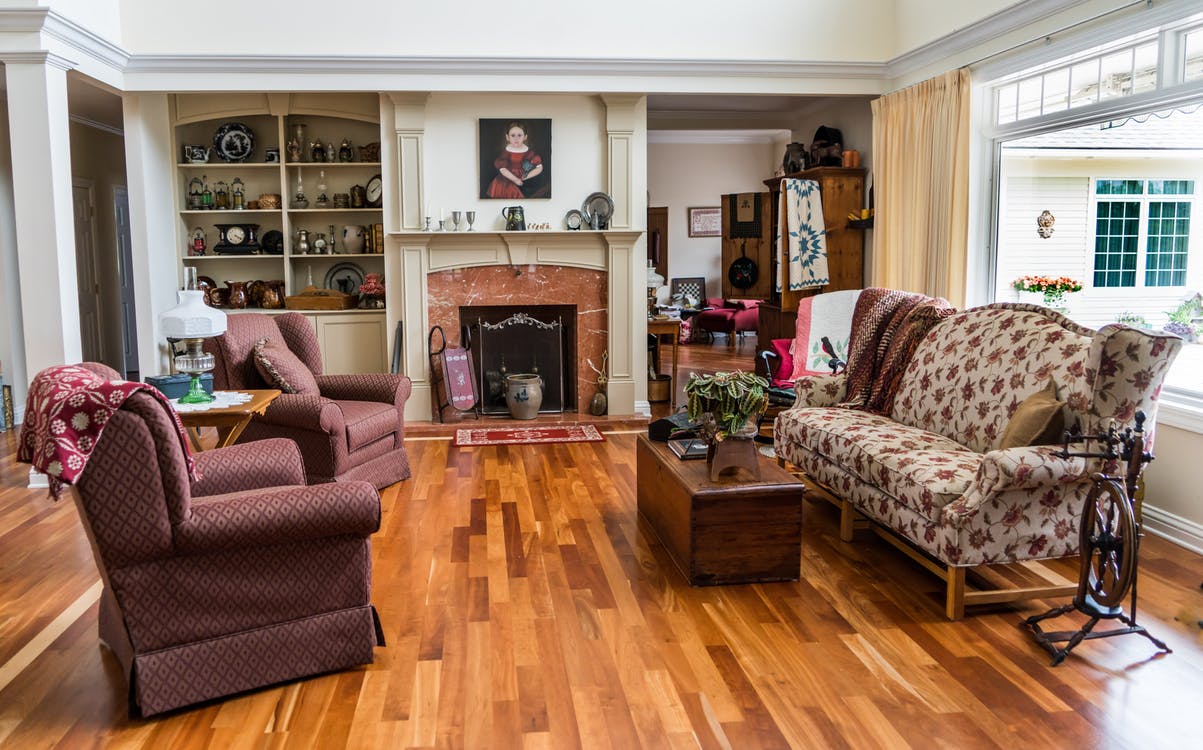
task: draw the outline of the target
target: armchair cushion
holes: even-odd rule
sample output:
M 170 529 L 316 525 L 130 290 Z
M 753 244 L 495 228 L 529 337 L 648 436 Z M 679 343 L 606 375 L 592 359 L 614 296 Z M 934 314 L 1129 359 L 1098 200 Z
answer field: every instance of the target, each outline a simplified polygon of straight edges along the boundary
M 281 343 L 264 338 L 257 341 L 253 349 L 253 358 L 256 369 L 265 380 L 285 393 L 316 394 L 320 392 L 314 375 L 294 353 Z
M 1064 414 L 1062 409 L 1064 402 L 1057 400 L 1055 384 L 1050 377 L 1048 388 L 1033 393 L 1023 400 L 1010 418 L 1000 440 L 998 448 L 1002 450 L 1018 447 L 1036 445 L 1046 445 L 1058 442 L 1064 431 Z
M 203 478 L 192 482 L 191 491 L 194 498 L 272 487 L 305 484 L 305 474 L 300 454 L 295 442 L 280 437 L 251 443 L 235 445 L 195 454 L 195 465 Z
M 739 310 L 755 310 L 760 306 L 761 302 L 760 300 L 734 300 L 729 303 Z
M 348 450 L 353 452 L 385 436 L 392 435 L 397 429 L 397 411 L 391 404 L 369 401 L 356 401 L 342 400 L 333 402 L 342 413 Z

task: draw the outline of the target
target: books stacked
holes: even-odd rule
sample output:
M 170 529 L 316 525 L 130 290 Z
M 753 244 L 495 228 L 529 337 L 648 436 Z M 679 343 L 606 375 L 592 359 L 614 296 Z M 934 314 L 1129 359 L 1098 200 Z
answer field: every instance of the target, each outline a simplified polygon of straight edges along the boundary
M 702 438 L 679 438 L 667 440 L 667 444 L 674 454 L 679 458 L 683 460 L 698 459 L 703 459 L 707 457 L 707 444 Z

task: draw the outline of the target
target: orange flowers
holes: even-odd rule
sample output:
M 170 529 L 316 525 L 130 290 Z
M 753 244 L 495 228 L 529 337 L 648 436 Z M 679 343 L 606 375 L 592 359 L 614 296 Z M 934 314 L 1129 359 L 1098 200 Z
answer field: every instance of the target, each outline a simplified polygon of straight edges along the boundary
M 1016 290 L 1043 293 L 1051 293 L 1061 294 L 1080 291 L 1083 287 L 1081 281 L 1065 276 L 1024 275 L 1013 281 L 1013 286 Z

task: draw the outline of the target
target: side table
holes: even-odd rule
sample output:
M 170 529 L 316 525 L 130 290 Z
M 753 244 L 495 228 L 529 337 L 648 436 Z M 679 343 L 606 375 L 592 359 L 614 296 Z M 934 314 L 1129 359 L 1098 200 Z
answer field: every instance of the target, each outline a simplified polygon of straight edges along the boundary
M 281 391 L 274 389 L 241 391 L 252 395 L 252 399 L 244 403 L 200 411 L 177 412 L 188 433 L 194 448 L 198 451 L 203 450 L 199 438 L 199 427 L 213 427 L 217 429 L 218 435 L 217 448 L 230 446 L 239 436 L 255 414 L 262 415 L 266 410 L 269 404 L 281 395 Z

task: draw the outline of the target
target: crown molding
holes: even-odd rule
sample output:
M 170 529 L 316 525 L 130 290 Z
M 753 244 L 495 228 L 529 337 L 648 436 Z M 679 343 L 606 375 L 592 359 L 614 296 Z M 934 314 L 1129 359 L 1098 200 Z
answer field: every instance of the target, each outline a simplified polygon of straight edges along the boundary
M 734 131 L 696 130 L 648 130 L 647 140 L 648 144 L 703 144 L 736 145 L 749 144 L 770 145 L 783 139 L 788 140 L 792 137 L 791 131 L 786 129 L 749 129 Z
M 105 132 L 118 136 L 124 137 L 124 130 L 106 123 L 76 114 L 69 114 L 68 120 L 86 127 Z
M 48 65 L 65 71 L 77 68 L 77 63 L 54 53 L 43 50 L 30 51 L 0 52 L 0 61 L 6 64 L 31 64 Z
M 46 16 L 43 29 L 46 35 L 114 70 L 119 73 L 123 72 L 131 57 L 123 48 L 85 28 L 54 11 L 50 11 Z
M 50 12 L 48 8 L 10 8 L 0 9 L 0 28 L 5 32 L 36 32 L 41 31 Z

